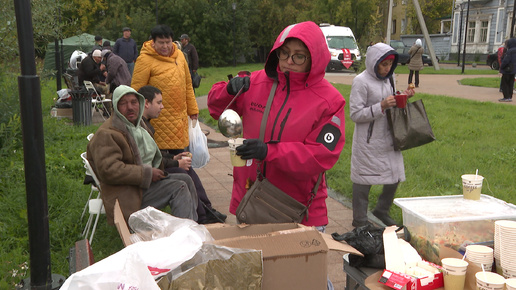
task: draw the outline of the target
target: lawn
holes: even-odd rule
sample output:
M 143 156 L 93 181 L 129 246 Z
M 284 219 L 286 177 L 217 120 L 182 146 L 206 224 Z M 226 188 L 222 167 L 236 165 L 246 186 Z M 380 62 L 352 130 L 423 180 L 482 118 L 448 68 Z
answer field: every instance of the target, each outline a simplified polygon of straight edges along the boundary
M 511 203 L 516 203 L 516 186 L 514 182 L 516 158 L 516 136 L 508 126 L 516 114 L 516 107 L 499 104 L 478 102 L 436 95 L 421 95 L 437 140 L 427 145 L 405 151 L 404 156 L 407 181 L 401 184 L 396 197 L 448 195 L 461 193 L 460 175 L 467 173 L 474 173 L 477 168 L 485 178 L 483 192 Z M 59 120 L 50 117 L 49 113 L 55 96 L 55 80 L 41 79 L 46 169 L 52 266 L 52 273 L 68 276 L 68 256 L 70 247 L 78 240 L 82 239 L 81 233 L 87 218 L 81 220 L 80 216 L 90 190 L 89 185 L 83 185 L 84 170 L 80 155 L 86 148 L 88 134 L 96 131 L 98 125 L 84 127 L 71 125 L 69 120 Z M 18 117 L 14 117 L 9 121 L 3 121 L 0 127 L 0 165 L 2 169 L 0 195 L 0 231 L 2 235 L 0 242 L 0 259 L 4 262 L 0 266 L 0 289 L 12 289 L 14 284 L 30 274 L 26 268 L 29 258 L 23 151 Z M 349 112 L 346 105 L 346 144 L 338 162 L 327 174 L 329 186 L 347 198 L 351 198 L 350 164 L 351 144 L 354 125 L 349 119 Z M 92 244 L 94 257 L 97 261 L 122 249 L 123 245 L 115 228 L 107 225 L 103 216 Z M 198 72 L 203 78 L 200 87 L 195 91 L 198 96 L 207 94 L 213 83 L 226 80 L 228 74 L 236 75 L 239 70 L 255 70 L 261 68 L 260 64 L 221 68 L 201 68 Z M 6 98 L 12 98 L 11 103 L 18 105 L 16 93 L 16 78 L 11 78 L 9 87 L 2 80 L 0 89 L 8 87 L 10 94 L 1 94 L 2 104 Z M 350 85 L 335 85 L 345 98 L 349 99 Z M 374 185 L 371 194 L 372 207 L 382 187 Z M 393 206 L 392 215 L 401 222 L 401 210 Z M 210 118 L 205 109 L 200 115 L 208 124 Z M 426 66 L 424 71 L 431 71 Z

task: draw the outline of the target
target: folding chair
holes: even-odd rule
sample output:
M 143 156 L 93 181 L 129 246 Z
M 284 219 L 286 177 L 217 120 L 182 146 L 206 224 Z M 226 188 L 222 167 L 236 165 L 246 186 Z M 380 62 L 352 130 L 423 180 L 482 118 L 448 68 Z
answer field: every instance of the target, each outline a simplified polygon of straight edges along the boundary
M 93 228 L 91 231 L 91 235 L 89 240 L 91 246 L 92 242 L 100 215 L 101 214 L 105 214 L 105 211 L 101 197 L 101 189 L 99 181 L 94 172 L 89 162 L 86 157 L 86 151 L 81 154 L 83 161 L 86 168 L 87 174 L 91 175 L 93 179 L 97 185 L 98 193 L 97 198 L 93 199 L 88 198 L 89 217 L 86 225 L 83 231 L 83 236 L 87 238 L 90 231 L 92 224 Z M 93 224 L 93 216 L 96 215 L 95 220 Z M 91 192 L 90 195 L 91 198 Z
M 99 192 L 99 190 L 96 185 L 97 184 L 91 183 L 91 188 L 89 196 L 82 213 L 81 216 L 81 222 L 83 218 L 88 207 L 89 201 L 91 198 L 93 194 L 93 192 Z M 91 176 L 88 169 L 87 168 L 86 164 L 84 164 L 84 168 L 86 169 L 85 174 L 86 175 L 91 177 Z M 90 141 L 94 135 L 95 134 L 91 133 L 87 136 L 87 140 Z M 98 199 L 98 195 L 97 193 L 97 197 Z
M 101 115 L 104 120 L 105 120 L 103 113 L 104 111 L 109 117 L 110 115 L 109 111 L 107 108 L 105 104 L 107 103 L 111 103 L 112 99 L 106 99 L 105 95 L 103 94 L 99 94 L 91 81 L 85 81 L 87 80 L 83 81 L 84 85 L 90 94 L 94 94 L 96 98 L 92 98 L 92 103 L 95 109 L 96 110 L 92 110 L 92 114 L 94 111 L 98 111 Z

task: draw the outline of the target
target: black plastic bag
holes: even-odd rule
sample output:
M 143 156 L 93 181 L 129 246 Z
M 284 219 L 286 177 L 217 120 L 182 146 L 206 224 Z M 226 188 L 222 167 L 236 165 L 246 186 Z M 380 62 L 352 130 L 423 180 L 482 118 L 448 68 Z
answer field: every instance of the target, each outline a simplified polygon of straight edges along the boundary
M 199 87 L 200 86 L 201 78 L 201 77 L 197 72 L 193 72 L 192 75 L 192 85 L 194 89 Z
M 372 225 L 365 225 L 367 226 L 358 227 L 347 233 L 340 235 L 337 232 L 332 234 L 333 239 L 340 241 L 344 240 L 351 246 L 361 252 L 365 256 L 349 255 L 349 265 L 355 267 L 368 267 L 381 269 L 385 269 L 385 261 L 383 239 L 383 233 L 385 228 L 381 227 L 376 227 Z M 395 231 L 398 232 L 405 227 L 400 227 Z M 409 236 L 405 236 L 404 240 L 410 240 Z M 409 231 L 405 231 L 406 235 Z

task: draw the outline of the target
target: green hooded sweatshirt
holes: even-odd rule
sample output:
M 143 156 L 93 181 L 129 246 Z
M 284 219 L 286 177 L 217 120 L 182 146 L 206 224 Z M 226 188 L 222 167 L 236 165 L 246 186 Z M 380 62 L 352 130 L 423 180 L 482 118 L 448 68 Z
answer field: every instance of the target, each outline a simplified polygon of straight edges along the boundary
M 147 130 L 140 125 L 144 109 L 145 100 L 143 95 L 139 94 L 137 91 L 130 87 L 125 85 L 120 85 L 113 91 L 113 107 L 116 114 L 125 124 L 129 132 L 133 137 L 138 147 L 138 149 L 142 158 L 142 163 L 150 165 L 155 168 L 159 168 L 162 158 L 159 148 L 152 137 L 147 131 Z M 139 111 L 136 125 L 127 120 L 125 116 L 118 111 L 118 103 L 123 96 L 128 94 L 133 94 L 139 99 Z

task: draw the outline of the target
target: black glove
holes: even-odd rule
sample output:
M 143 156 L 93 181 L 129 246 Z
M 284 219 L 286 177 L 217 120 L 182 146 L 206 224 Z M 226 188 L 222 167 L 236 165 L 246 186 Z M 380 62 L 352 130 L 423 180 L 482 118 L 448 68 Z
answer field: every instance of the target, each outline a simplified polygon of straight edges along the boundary
M 228 94 L 232 95 L 236 95 L 241 88 L 243 87 L 243 92 L 249 91 L 248 90 L 250 86 L 250 78 L 247 76 L 244 77 L 235 77 L 230 80 L 227 85 L 227 90 Z
M 236 149 L 236 155 L 241 156 L 242 159 L 257 159 L 261 160 L 265 159 L 268 150 L 267 146 L 262 140 L 256 139 L 246 139 L 248 140 L 244 140 L 243 145 L 238 146 Z

